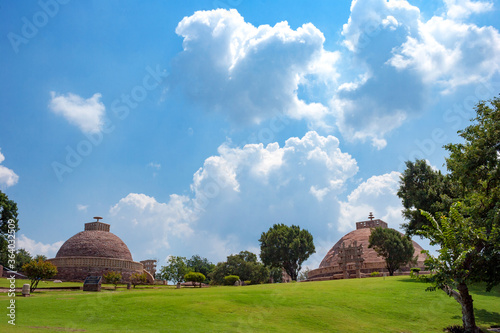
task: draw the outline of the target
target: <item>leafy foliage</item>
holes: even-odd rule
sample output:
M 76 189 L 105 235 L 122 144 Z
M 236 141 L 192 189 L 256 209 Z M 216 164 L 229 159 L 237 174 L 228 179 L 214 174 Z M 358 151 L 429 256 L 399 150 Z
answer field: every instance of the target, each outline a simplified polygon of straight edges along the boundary
M 137 286 L 135 285 L 142 285 L 147 284 L 147 277 L 146 273 L 142 272 L 144 273 L 135 273 L 131 275 L 130 280 L 130 281 L 134 288 Z
M 35 259 L 33 259 L 30 254 L 27 250 L 21 248 L 16 251 L 15 258 L 15 266 L 14 270 L 18 271 L 22 271 L 23 269 L 22 267 L 27 263 L 28 263 Z M 42 258 L 44 257 L 41 258 L 37 258 L 37 259 L 41 259 L 43 261 L 47 260 Z
M 122 280 L 122 274 L 119 272 L 113 271 L 109 271 L 103 275 L 103 277 L 106 282 L 106 283 L 113 284 L 116 291 L 117 284 Z
M 213 284 L 224 284 L 224 277 L 230 275 L 237 275 L 243 280 L 250 280 L 253 284 L 266 283 L 269 279 L 270 273 L 268 268 L 261 263 L 257 261 L 257 257 L 255 254 L 248 251 L 241 251 L 239 254 L 227 256 L 227 261 L 218 263 L 214 269 L 210 274 Z
M 412 242 L 407 236 L 402 235 L 397 231 L 393 229 L 377 227 L 378 228 L 373 229 L 369 238 L 369 248 L 373 248 L 380 256 L 384 257 L 388 271 L 390 276 L 393 276 L 394 272 L 402 266 L 408 263 L 413 259 L 414 249 Z
M 202 287 L 201 283 L 205 281 L 206 278 L 204 274 L 197 272 L 187 272 L 189 273 L 185 274 L 184 279 L 186 281 L 190 281 L 194 283 L 198 282 L 199 284 L 200 289 Z
M 43 255 L 39 255 L 41 254 L 35 256 L 34 255 L 33 260 L 37 261 L 41 259 L 41 260 L 45 261 L 48 260 L 47 256 Z
M 177 283 L 184 282 L 184 275 L 189 272 L 187 265 L 187 261 L 185 257 L 177 256 L 169 256 L 167 262 L 167 266 L 162 266 L 160 270 L 161 276 L 163 279 Z
M 476 226 L 470 217 L 466 218 L 460 213 L 465 209 L 461 202 L 456 202 L 450 209 L 449 216 L 441 216 L 439 222 L 428 212 L 422 211 L 423 215 L 431 222 L 433 226 L 424 226 L 419 233 L 429 239 L 431 245 L 440 245 L 442 249 L 438 250 L 438 257 L 428 256 L 425 262 L 426 266 L 435 273 L 425 278 L 433 285 L 426 289 L 432 291 L 438 288 L 443 290 L 450 296 L 455 298 L 462 306 L 464 328 L 472 332 L 476 330 L 472 301 L 472 297 L 469 295 L 468 286 L 474 282 L 478 282 L 477 274 L 482 268 L 476 264 L 482 262 L 489 255 L 476 247 L 478 240 L 486 240 L 487 236 L 483 228 Z
M 18 221 L 18 217 L 17 204 L 13 201 L 9 199 L 7 195 L 0 191 L 0 263 L 4 266 L 11 268 L 8 264 L 8 252 L 9 237 L 11 240 L 13 236 L 8 235 L 14 235 L 15 232 L 19 231 Z M 12 220 L 14 228 L 9 228 L 9 220 Z M 16 270 L 12 268 L 11 269 Z
M 44 279 L 49 279 L 57 274 L 57 267 L 50 262 L 39 259 L 38 261 L 31 261 L 23 265 L 22 269 L 25 274 L 30 280 L 30 292 L 35 291 L 37 287 L 39 282 Z
M 208 277 L 215 267 L 215 265 L 206 258 L 202 258 L 202 257 L 198 255 L 194 255 L 189 259 L 187 261 L 187 266 L 188 270 L 201 273 L 206 277 L 204 281 L 200 281 L 207 284 L 211 281 Z
M 283 279 L 283 269 L 278 267 L 275 267 L 270 269 L 270 276 L 272 279 L 274 283 L 282 283 Z
M 424 225 L 429 225 L 427 219 L 421 215 L 419 209 L 440 214 L 446 213 L 449 209 L 452 203 L 453 192 L 450 184 L 447 179 L 440 171 L 435 171 L 429 166 L 425 160 L 416 160 L 416 162 L 406 161 L 406 169 L 402 175 L 398 195 L 401 199 L 404 207 L 403 214 L 408 223 L 402 225 L 407 235 L 414 235 Z
M 301 230 L 300 227 L 293 225 L 289 227 L 283 224 L 274 224 L 267 232 L 263 232 L 259 240 L 261 251 L 260 257 L 264 264 L 271 267 L 284 268 L 293 281 L 296 281 L 303 262 L 311 255 L 315 253 L 315 249 L 312 235 L 305 229 Z
M 240 280 L 240 277 L 235 275 L 229 275 L 224 277 L 224 284 L 227 285 L 233 285 L 237 282 L 236 281 Z
M 416 267 L 410 269 L 410 277 L 414 278 L 419 276 L 419 274 L 421 270 L 420 268 Z
M 462 305 L 462 318 L 466 331 L 477 331 L 471 297 L 468 291 L 469 283 L 485 282 L 487 292 L 500 283 L 500 97 L 487 102 L 479 102 L 476 107 L 476 116 L 473 120 L 473 124 L 458 133 L 464 139 L 463 143 L 449 144 L 445 146 L 451 155 L 445 160 L 449 174 L 443 175 L 427 166 L 425 161 L 407 162 L 408 169 L 404 173 L 398 195 L 403 199 L 405 217 L 409 220 L 407 231 L 419 234 L 430 239 L 432 244 L 441 245 L 438 258 L 430 257 L 425 263 L 437 273 L 426 279 L 434 284 L 430 289 L 440 288 L 453 297 Z M 419 210 L 423 211 L 421 218 L 415 213 Z M 421 179 L 433 179 L 426 183 Z

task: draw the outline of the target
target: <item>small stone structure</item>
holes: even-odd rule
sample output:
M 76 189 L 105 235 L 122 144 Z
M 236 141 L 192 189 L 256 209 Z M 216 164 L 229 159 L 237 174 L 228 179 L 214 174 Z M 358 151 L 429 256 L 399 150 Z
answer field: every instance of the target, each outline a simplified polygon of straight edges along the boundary
M 100 292 L 101 290 L 102 277 L 100 276 L 90 276 L 85 279 L 83 287 L 83 291 L 95 291 Z
M 29 297 L 30 295 L 30 284 L 23 284 L 22 291 L 22 296 L 25 297 Z
M 350 263 L 354 263 L 356 272 L 356 278 L 361 278 L 361 272 L 360 270 L 364 261 L 363 256 L 362 258 L 363 252 L 363 245 L 358 246 L 356 240 L 346 248 L 344 241 L 338 252 L 338 261 L 340 269 L 343 271 L 343 278 L 348 280 L 349 276 L 348 269 L 351 268 L 347 265 Z
M 140 261 L 141 264 L 143 264 L 144 269 L 150 273 L 151 275 L 155 276 L 156 272 L 157 260 L 151 259 L 146 260 Z
M 122 280 L 127 283 L 133 273 L 144 273 L 143 264 L 133 261 L 131 253 L 125 243 L 117 236 L 110 232 L 110 225 L 99 221 L 102 217 L 95 217 L 96 221 L 85 224 L 85 229 L 67 240 L 61 247 L 54 258 L 48 260 L 57 267 L 58 272 L 55 278 L 65 281 L 83 281 L 89 276 L 103 276 L 109 271 L 116 271 L 122 274 Z

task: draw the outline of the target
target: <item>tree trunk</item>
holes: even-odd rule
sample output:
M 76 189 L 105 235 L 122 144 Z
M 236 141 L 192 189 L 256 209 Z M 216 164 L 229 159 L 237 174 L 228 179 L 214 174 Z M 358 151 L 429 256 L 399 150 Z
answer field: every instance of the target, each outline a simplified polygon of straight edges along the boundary
M 393 276 L 394 272 L 395 272 L 396 268 L 395 268 L 387 262 L 386 263 L 386 267 L 389 273 L 389 276 Z
M 481 332 L 477 326 L 476 327 L 473 305 L 473 300 L 469 293 L 467 285 L 464 283 L 459 283 L 458 288 L 460 295 L 461 301 L 460 303 L 462 307 L 462 317 L 464 328 L 467 332 L 474 333 L 479 333 Z

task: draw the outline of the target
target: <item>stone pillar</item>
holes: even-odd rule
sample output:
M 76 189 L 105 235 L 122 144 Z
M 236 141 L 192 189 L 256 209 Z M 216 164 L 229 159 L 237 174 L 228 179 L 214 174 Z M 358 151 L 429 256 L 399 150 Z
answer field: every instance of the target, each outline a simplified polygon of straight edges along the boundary
M 127 289 L 130 290 L 131 288 L 131 282 L 128 282 L 127 285 Z
M 29 297 L 30 295 L 30 284 L 24 284 L 22 288 L 22 296 L 25 297 Z
M 176 288 L 179 289 L 181 288 L 181 284 L 182 283 L 178 282 Z

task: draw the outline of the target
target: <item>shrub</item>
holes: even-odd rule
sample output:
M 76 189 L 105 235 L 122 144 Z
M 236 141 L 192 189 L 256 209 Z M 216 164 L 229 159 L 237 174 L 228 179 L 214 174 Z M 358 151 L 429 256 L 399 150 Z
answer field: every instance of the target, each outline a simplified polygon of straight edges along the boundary
M 375 277 L 380 276 L 380 272 L 376 271 L 371 273 L 370 274 L 371 277 Z
M 417 267 L 413 267 L 415 268 L 411 268 L 410 271 L 411 271 L 410 274 L 411 277 L 418 277 L 419 275 L 419 271 L 420 273 L 421 269 Z
M 30 288 L 30 292 L 33 292 L 37 287 L 40 280 L 45 279 L 49 279 L 57 274 L 57 267 L 50 262 L 40 259 L 37 261 L 31 261 L 23 265 L 22 268 L 23 271 L 30 280 L 31 281 Z
M 227 285 L 234 285 L 236 281 L 240 280 L 239 279 L 239 276 L 233 275 L 229 275 L 224 277 L 224 284 Z
M 184 277 L 185 281 L 189 281 L 193 282 L 193 286 L 195 286 L 195 282 L 199 282 L 200 289 L 202 287 L 201 283 L 206 279 L 205 275 L 199 272 L 188 272 L 188 273 L 184 275 Z
M 251 281 L 249 280 L 247 280 L 245 281 L 244 282 L 245 285 L 250 285 L 251 283 Z
M 466 333 L 466 331 L 462 326 L 458 325 L 452 325 L 454 326 L 450 326 L 443 329 L 444 332 L 455 333 Z
M 113 271 L 110 271 L 103 275 L 103 277 L 106 282 L 106 283 L 113 284 L 116 291 L 116 288 L 117 284 L 121 281 L 122 277 L 121 273 Z
M 136 285 L 139 285 L 146 284 L 147 282 L 147 277 L 146 273 L 141 273 L 143 274 L 137 273 L 135 273 L 131 275 L 130 280 L 131 283 L 134 287 L 135 289 Z

